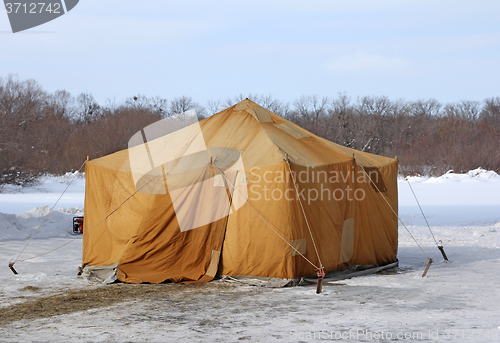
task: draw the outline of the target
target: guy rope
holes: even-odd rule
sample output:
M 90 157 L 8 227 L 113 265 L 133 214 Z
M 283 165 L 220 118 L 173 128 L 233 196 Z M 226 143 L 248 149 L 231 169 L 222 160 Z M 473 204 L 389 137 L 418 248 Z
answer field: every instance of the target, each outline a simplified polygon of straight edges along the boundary
M 53 252 L 65 246 L 79 238 L 74 238 L 63 244 L 53 249 L 43 253 L 27 258 L 19 260 L 19 258 L 25 250 L 34 237 L 55 207 L 64 194 L 88 160 L 88 158 L 82 165 L 79 170 L 75 175 L 54 205 L 53 206 L 50 211 L 45 217 L 35 232 L 30 238 L 22 250 L 16 258 L 10 261 L 8 265 L 11 270 L 14 274 L 19 274 L 14 268 L 14 264 L 17 262 L 22 262 L 36 258 Z M 110 216 L 114 213 L 123 205 L 151 182 L 162 175 L 156 175 L 150 180 L 138 189 L 127 198 L 114 209 L 111 211 L 102 219 L 92 227 L 84 231 L 83 235 L 96 227 L 104 221 Z
M 18 274 L 16 270 L 14 269 L 14 265 L 17 261 L 21 262 L 25 260 L 19 260 L 20 257 L 30 243 L 34 237 L 38 232 L 43 224 L 44 224 L 48 217 L 53 211 L 55 207 L 59 201 L 63 196 L 69 187 L 76 178 L 77 176 L 81 171 L 85 164 L 86 164 L 87 160 L 85 160 L 79 169 L 74 175 L 73 177 L 70 181 L 67 186 L 57 200 L 43 220 L 35 231 L 31 236 L 26 244 L 17 257 L 9 262 L 9 267 L 12 271 L 14 274 Z
M 364 166 L 359 165 L 356 160 L 356 163 L 363 171 L 370 181 L 371 183 L 377 190 L 381 195 L 384 200 L 395 215 L 399 221 L 406 230 L 410 236 L 415 242 L 427 259 L 427 265 L 422 276 L 423 277 L 425 277 L 430 267 L 430 265 L 435 261 L 427 255 L 416 239 L 412 234 L 408 228 L 406 226 L 397 213 L 386 198 L 385 198 L 376 184 L 371 178 L 370 176 L 363 167 Z
M 317 293 L 321 293 L 321 285 L 325 274 L 318 255 L 318 259 L 321 267 L 319 267 L 312 262 L 286 239 L 280 234 L 279 230 L 272 225 L 262 214 L 259 210 L 252 205 L 249 201 L 244 201 L 248 206 L 272 231 L 292 249 L 313 267 L 317 271 L 318 275 L 318 284 Z M 215 160 L 210 162 L 219 172 L 224 178 L 227 183 L 232 187 L 234 191 L 238 194 L 244 199 L 246 198 L 235 186 L 219 168 L 215 163 Z
M 294 176 L 291 169 L 289 162 L 288 154 L 285 155 L 285 160 L 289 169 L 289 173 L 292 179 L 297 196 L 308 230 L 315 250 L 318 260 L 320 267 L 316 269 L 318 278 L 317 285 L 317 294 L 321 293 L 322 289 L 322 285 L 325 274 L 324 270 L 324 266 L 322 264 L 316 244 L 314 240 L 312 232 L 303 206 L 297 184 Z
M 315 268 L 313 269 L 317 272 L 318 280 L 316 293 L 321 293 L 323 279 L 325 275 L 324 268 L 321 262 L 318 251 L 315 244 L 310 227 L 299 197 L 300 206 L 301 206 L 308 229 L 316 252 L 320 266 L 318 267 L 312 262 L 286 239 L 279 233 L 278 229 L 273 227 L 268 220 L 266 220 L 260 211 L 257 210 L 250 202 L 246 201 L 245 202 L 249 207 L 270 229 L 299 255 L 310 264 Z M 234 191 L 240 195 L 243 199 L 247 199 L 235 186 L 219 168 L 215 163 L 215 161 L 211 161 L 212 164 L 219 172 L 224 178 L 227 183 L 232 187 Z M 295 189 L 298 195 L 297 187 L 295 184 Z M 286 158 L 285 160 L 290 168 Z
M 412 192 L 419 207 L 423 217 L 435 242 L 436 245 L 441 253 L 443 257 L 447 262 L 449 261 L 446 254 L 441 240 L 438 243 L 433 233 L 425 215 L 421 206 L 414 192 L 410 182 L 409 182 L 408 178 L 405 178 Z

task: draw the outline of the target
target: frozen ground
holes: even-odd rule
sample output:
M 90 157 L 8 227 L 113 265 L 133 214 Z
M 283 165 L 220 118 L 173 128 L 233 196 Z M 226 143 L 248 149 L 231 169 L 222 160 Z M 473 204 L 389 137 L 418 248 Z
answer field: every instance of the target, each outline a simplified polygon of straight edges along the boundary
M 399 180 L 400 216 L 428 255 L 436 261 L 425 278 L 421 278 L 426 258 L 404 229 L 400 226 L 399 270 L 326 284 L 322 294 L 317 295 L 311 286 L 280 289 L 269 289 L 217 282 L 201 285 L 154 285 L 163 291 L 161 297 L 135 299 L 109 306 L 33 320 L 20 320 L 0 325 L 0 341 L 15 342 L 52 342 L 151 341 L 155 342 L 190 341 L 222 342 L 251 341 L 269 342 L 276 341 L 292 342 L 321 340 L 375 342 L 405 341 L 442 342 L 499 342 L 500 336 L 500 178 L 496 173 L 477 170 L 464 175 L 448 174 L 438 178 L 411 178 L 410 182 L 438 239 L 443 241 L 450 263 L 443 262 L 405 180 Z M 64 244 L 68 244 L 51 253 L 15 264 L 20 275 L 14 275 L 7 267 L 8 261 L 17 256 L 34 230 L 65 187 L 70 175 L 61 178 L 47 177 L 40 186 L 27 189 L 9 189 L 0 194 L 0 305 L 5 310 L 34 299 L 62 293 L 68 290 L 91 290 L 102 286 L 76 276 L 76 269 L 81 261 L 81 237 L 69 235 L 71 218 L 83 208 L 84 181 L 80 178 L 57 208 L 21 257 L 23 259 L 47 252 Z M 111 285 L 106 287 L 138 287 L 142 285 Z

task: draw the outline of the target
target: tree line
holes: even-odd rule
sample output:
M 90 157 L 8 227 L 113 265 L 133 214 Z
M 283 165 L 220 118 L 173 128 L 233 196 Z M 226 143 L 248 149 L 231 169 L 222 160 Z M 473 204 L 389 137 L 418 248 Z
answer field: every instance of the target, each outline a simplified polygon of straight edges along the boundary
M 353 99 L 347 95 L 340 93 L 331 97 L 303 96 L 290 103 L 278 100 L 269 95 L 243 94 L 223 100 L 210 100 L 203 106 L 186 96 L 169 99 L 134 95 L 120 103 L 111 102 L 99 103 L 90 93 L 83 93 L 75 97 L 66 91 L 46 92 L 35 80 L 21 80 L 16 76 L 10 75 L 0 79 L 0 184 L 10 184 L 23 185 L 34 182 L 44 173 L 59 174 L 79 169 L 87 156 L 93 159 L 127 148 L 128 141 L 133 134 L 146 126 L 171 115 L 194 109 L 200 118 L 207 117 L 224 109 L 247 97 L 283 117 L 326 139 L 345 146 L 372 153 L 392 157 L 398 156 L 402 174 L 439 175 L 451 169 L 457 172 L 464 172 L 479 167 L 500 172 L 500 97 L 488 98 L 481 102 L 471 101 L 443 104 L 434 99 L 413 101 L 391 100 L 387 97 L 366 96 Z

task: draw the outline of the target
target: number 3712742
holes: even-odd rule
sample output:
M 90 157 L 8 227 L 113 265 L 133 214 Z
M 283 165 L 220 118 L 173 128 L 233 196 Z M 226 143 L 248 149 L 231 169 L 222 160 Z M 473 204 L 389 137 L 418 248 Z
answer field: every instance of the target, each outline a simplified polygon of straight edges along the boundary
M 55 13 L 60 13 L 61 7 L 60 3 L 49 3 L 47 4 L 42 2 L 38 3 L 33 2 L 28 4 L 26 3 L 4 3 L 8 14 L 13 13 L 26 13 L 35 14 L 44 12 Z

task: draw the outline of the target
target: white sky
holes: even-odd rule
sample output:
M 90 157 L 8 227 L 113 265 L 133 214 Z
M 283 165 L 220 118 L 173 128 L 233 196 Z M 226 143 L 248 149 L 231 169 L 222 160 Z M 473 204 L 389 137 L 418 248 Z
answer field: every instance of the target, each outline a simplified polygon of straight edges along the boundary
M 12 73 L 23 79 L 34 78 L 48 91 L 65 89 L 76 95 L 82 92 L 91 92 L 101 103 L 108 99 L 120 102 L 127 97 L 139 94 L 170 98 L 186 95 L 203 105 L 210 99 L 224 99 L 240 94 L 271 94 L 278 99 L 289 102 L 303 95 L 335 96 L 339 91 L 353 97 L 369 95 L 385 95 L 393 99 L 411 100 L 433 98 L 443 103 L 464 100 L 477 100 L 500 95 L 500 1 L 381 1 L 268 1 L 112 1 L 82 0 L 72 11 L 53 21 L 21 33 L 12 34 L 5 10 L 0 10 L 0 78 Z

